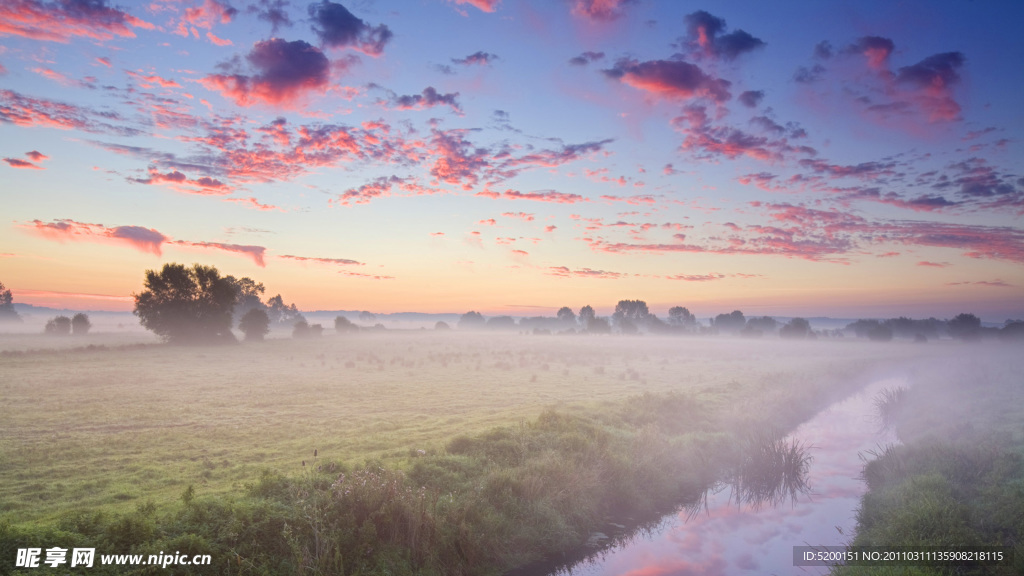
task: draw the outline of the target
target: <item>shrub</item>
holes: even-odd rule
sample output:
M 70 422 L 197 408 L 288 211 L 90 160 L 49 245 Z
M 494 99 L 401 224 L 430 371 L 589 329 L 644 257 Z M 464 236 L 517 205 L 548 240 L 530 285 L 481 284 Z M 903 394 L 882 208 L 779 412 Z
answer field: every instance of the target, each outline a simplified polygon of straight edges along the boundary
M 74 335 L 86 335 L 92 326 L 87 314 L 81 313 L 76 313 L 71 319 L 71 330 Z
M 245 335 L 245 339 L 256 341 L 263 340 L 264 336 L 269 332 L 269 316 L 266 311 L 260 308 L 253 308 L 244 314 L 239 323 L 239 328 Z
M 47 322 L 44 330 L 47 335 L 64 336 L 71 334 L 72 324 L 72 319 L 62 315 L 51 319 Z

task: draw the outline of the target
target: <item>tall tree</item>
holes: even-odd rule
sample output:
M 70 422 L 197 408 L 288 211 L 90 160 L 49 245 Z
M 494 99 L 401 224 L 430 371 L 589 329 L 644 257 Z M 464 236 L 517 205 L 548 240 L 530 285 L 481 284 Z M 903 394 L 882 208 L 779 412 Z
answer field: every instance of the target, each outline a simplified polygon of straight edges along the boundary
M 13 297 L 11 291 L 5 288 L 4 284 L 0 281 L 0 322 L 21 322 L 20 316 L 14 308 L 13 303 Z
M 233 309 L 237 293 L 233 283 L 221 276 L 215 267 L 196 264 L 189 268 L 181 264 L 167 263 L 161 271 L 146 270 L 143 292 L 134 295 L 135 303 L 134 314 L 139 316 L 141 324 L 169 343 L 202 343 L 234 340 L 231 330 Z
M 558 320 L 562 323 L 575 325 L 576 321 L 576 316 L 572 309 L 568 307 L 561 307 L 557 312 L 556 316 Z

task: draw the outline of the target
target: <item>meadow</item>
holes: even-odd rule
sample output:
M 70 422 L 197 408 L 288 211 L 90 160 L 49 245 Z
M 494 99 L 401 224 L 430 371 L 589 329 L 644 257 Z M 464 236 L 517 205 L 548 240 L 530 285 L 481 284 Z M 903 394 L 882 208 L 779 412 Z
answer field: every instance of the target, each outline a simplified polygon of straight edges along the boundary
M 254 559 L 270 552 L 236 551 L 239 573 L 284 573 L 297 567 L 312 573 L 374 573 L 380 562 L 423 573 L 494 573 L 585 541 L 588 531 L 614 513 L 655 512 L 712 479 L 734 438 L 763 427 L 787 431 L 825 405 L 873 379 L 919 369 L 963 352 L 963 343 L 880 343 L 841 339 L 806 341 L 746 340 L 729 338 L 552 336 L 407 330 L 375 331 L 302 340 L 279 338 L 213 348 L 156 345 L 143 335 L 133 344 L 126 335 L 91 334 L 73 346 L 40 335 L 0 338 L 0 464 L 0 522 L 12 543 L 35 530 L 60 529 L 89 533 L 73 515 L 103 514 L 106 522 L 142 515 L 167 538 L 202 505 L 231 517 L 240 499 L 260 498 L 291 509 L 289 539 L 280 526 L 271 530 L 287 544 L 288 561 L 271 569 Z M 340 511 L 339 473 L 426 492 L 405 501 L 410 507 L 431 505 L 423 520 L 396 522 L 420 526 L 411 532 L 381 523 L 379 509 L 353 520 L 377 535 L 349 534 L 334 524 L 331 538 L 354 549 L 377 548 L 357 561 L 326 558 L 315 542 L 325 538 L 316 524 Z M 489 542 L 467 543 L 458 526 L 488 526 L 511 542 L 490 558 L 479 557 Z M 422 557 L 416 546 L 451 550 L 449 557 Z M 411 543 L 429 523 L 435 541 Z M 220 535 L 203 534 L 205 548 L 217 551 Z M 556 516 L 524 504 L 546 502 Z M 538 532 L 519 534 L 522 523 L 538 527 Z M 444 536 L 442 525 L 455 523 L 455 531 Z M 580 485 L 569 495 L 560 484 Z M 363 506 L 348 502 L 345 514 Z M 453 503 L 439 500 L 446 491 Z

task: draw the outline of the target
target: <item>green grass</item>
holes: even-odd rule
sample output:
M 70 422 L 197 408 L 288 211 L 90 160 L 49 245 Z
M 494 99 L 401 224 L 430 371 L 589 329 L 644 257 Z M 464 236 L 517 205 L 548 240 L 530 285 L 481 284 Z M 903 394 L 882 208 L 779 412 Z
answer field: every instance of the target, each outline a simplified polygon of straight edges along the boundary
M 851 544 L 869 546 L 1008 546 L 1014 548 L 1015 564 L 1003 567 L 896 567 L 886 570 L 844 566 L 833 571 L 837 576 L 876 574 L 1024 574 L 1024 383 L 1020 357 L 987 358 L 983 353 L 967 361 L 953 362 L 947 359 L 920 370 L 909 388 L 886 392 L 876 402 L 883 421 L 893 426 L 903 443 L 886 446 L 868 453 L 863 474 L 869 489 L 859 508 L 857 535 Z
M 0 541 L 9 546 L 50 539 L 140 550 L 177 547 L 211 550 L 236 573 L 399 573 L 490 573 L 583 543 L 588 533 L 610 517 L 676 506 L 714 480 L 738 439 L 764 426 L 788 430 L 880 370 L 894 370 L 948 356 L 952 348 L 868 344 L 857 342 L 746 342 L 684 338 L 574 338 L 390 332 L 299 341 L 281 340 L 216 348 L 149 346 L 22 353 L 0 355 L 0 515 Z M 356 497 L 344 494 L 359 479 Z

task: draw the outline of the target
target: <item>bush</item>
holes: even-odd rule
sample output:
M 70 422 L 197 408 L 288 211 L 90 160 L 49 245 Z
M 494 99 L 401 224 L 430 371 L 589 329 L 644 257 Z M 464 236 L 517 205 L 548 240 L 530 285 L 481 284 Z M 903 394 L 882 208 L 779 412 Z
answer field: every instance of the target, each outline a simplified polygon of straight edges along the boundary
M 76 313 L 71 319 L 71 330 L 74 335 L 86 335 L 92 326 L 87 314 L 81 313 Z
M 62 315 L 51 319 L 46 324 L 44 330 L 47 335 L 60 336 L 65 336 L 71 334 L 72 324 L 71 319 Z
M 269 316 L 266 311 L 260 308 L 253 308 L 244 314 L 239 323 L 239 328 L 245 335 L 245 339 L 256 341 L 263 340 L 264 336 L 269 332 Z

